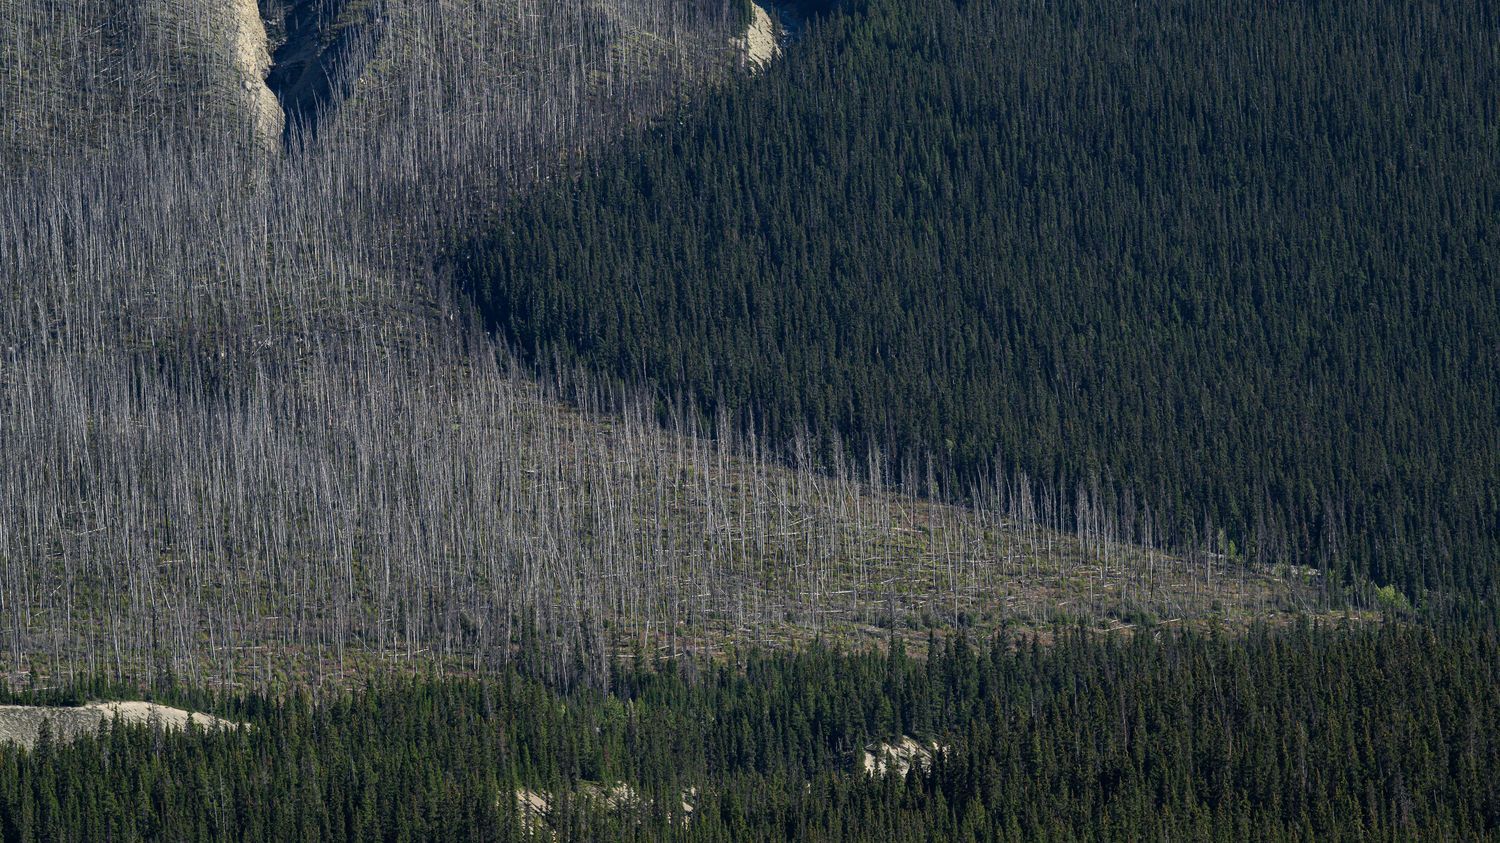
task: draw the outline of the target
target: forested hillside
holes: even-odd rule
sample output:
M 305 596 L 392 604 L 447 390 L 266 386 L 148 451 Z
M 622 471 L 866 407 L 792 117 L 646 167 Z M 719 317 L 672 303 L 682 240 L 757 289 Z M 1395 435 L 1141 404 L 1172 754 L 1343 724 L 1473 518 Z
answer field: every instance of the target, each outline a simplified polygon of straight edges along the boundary
M 1493 633 L 1391 628 L 1373 630 L 1302 629 L 1237 638 L 1178 634 L 1102 640 L 1065 628 L 1050 648 L 1019 640 L 980 647 L 959 640 L 939 645 L 925 662 L 902 654 L 842 656 L 817 647 L 797 654 L 748 653 L 694 677 L 685 664 L 646 661 L 616 667 L 610 691 L 554 688 L 527 677 L 525 663 L 484 680 L 377 680 L 354 692 L 321 698 L 211 697 L 168 688 L 163 694 L 252 724 L 247 731 L 175 734 L 122 725 L 70 743 L 44 741 L 30 754 L 0 744 L 0 838 L 8 841 L 142 839 L 291 840 L 753 840 L 977 841 L 1104 838 L 1305 840 L 1482 839 L 1500 831 L 1500 743 L 1492 726 L 1500 716 L 1500 650 Z M 866 775 L 862 754 L 906 735 L 938 747 L 905 775 Z M 80 696 L 110 691 L 106 683 L 79 686 Z
M 780 441 L 806 427 L 928 458 L 953 487 L 998 462 L 1066 492 L 1095 489 L 1124 523 L 1144 503 L 1174 541 L 1262 561 L 1323 565 L 1338 583 L 1373 577 L 1428 603 L 1493 604 L 1500 539 L 1500 204 L 1498 11 L 1491 3 L 1397 4 L 1377 2 L 1126 4 L 1094 0 L 1051 3 L 855 0 L 815 22 L 786 60 L 755 81 L 702 98 L 582 170 L 576 183 L 527 197 L 463 254 L 472 289 L 495 327 L 538 361 L 574 363 L 691 396 L 708 412 L 743 418 Z
M 0 0 L 0 704 L 0 798 L 0 841 L 123 840 L 1346 840 L 1500 838 L 1500 243 L 1500 9 L 1487 2 L 1002 3 L 978 0 L 465 0 Z
M 539 20 L 515 2 L 475 3 L 267 3 L 271 83 L 292 115 L 285 144 L 252 145 L 231 117 L 181 125 L 199 91 L 171 60 L 134 90 L 105 73 L 86 72 L 75 97 L 49 82 L 45 95 L 6 98 L 54 121 L 60 146 L 5 172 L 0 201 L 0 300 L 0 371 L 0 676 L 21 686 L 50 686 L 80 671 L 139 677 L 168 674 L 223 687 L 343 684 L 364 673 L 429 665 L 468 670 L 502 665 L 527 640 L 548 642 L 553 675 L 599 677 L 622 646 L 709 658 L 734 646 L 796 646 L 819 634 L 852 646 L 961 626 L 977 633 L 1078 621 L 1098 629 L 1212 621 L 1231 629 L 1344 607 L 1304 568 L 1245 565 L 1239 557 L 1167 547 L 1147 508 L 1129 522 L 1105 512 L 1105 502 L 999 471 L 983 479 L 964 508 L 916 495 L 933 483 L 921 464 L 871 448 L 841 464 L 812 458 L 830 431 L 814 429 L 787 453 L 724 419 L 706 423 L 647 393 L 533 382 L 502 345 L 475 328 L 434 253 L 518 195 L 571 176 L 570 165 L 686 99 L 730 82 L 742 68 L 739 8 L 720 2 L 559 3 Z M 217 38 L 225 33 L 224 5 L 186 0 L 153 13 L 163 28 L 93 28 L 130 10 L 49 5 L 26 37 L 39 62 L 74 52 L 153 49 L 169 58 L 220 42 L 164 36 L 192 23 Z M 15 14 L 41 0 L 0 0 L 0 12 Z M 75 98 L 119 107 L 75 114 Z M 18 107 L 8 137 L 27 137 Z M 336 90 L 325 83 L 340 72 L 358 76 Z

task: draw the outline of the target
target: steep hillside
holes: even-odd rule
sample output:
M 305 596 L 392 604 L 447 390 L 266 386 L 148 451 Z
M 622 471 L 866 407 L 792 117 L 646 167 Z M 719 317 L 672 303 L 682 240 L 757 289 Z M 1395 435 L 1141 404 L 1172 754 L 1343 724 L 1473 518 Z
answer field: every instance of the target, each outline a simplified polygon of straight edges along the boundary
M 612 119 L 639 117 L 617 94 L 632 90 L 664 94 L 725 58 L 717 35 L 729 24 L 722 4 L 708 1 L 672 4 L 598 0 L 548 6 L 512 0 L 416 2 L 405 0 L 264 0 L 261 5 L 278 25 L 273 27 L 274 69 L 268 82 L 292 119 L 292 130 L 310 129 L 334 116 L 362 135 L 378 134 L 410 119 L 409 101 L 414 84 L 422 86 L 423 96 L 451 105 L 473 101 L 475 93 L 487 90 L 550 91 L 557 97 L 580 97 Z M 469 112 L 468 119 L 503 125 L 510 117 L 500 109 Z
M 819 635 L 860 645 L 942 629 L 1038 628 L 1077 621 L 1097 630 L 1214 622 L 1229 628 L 1331 606 L 1325 580 L 1281 557 L 1259 564 L 1228 543 L 1168 552 L 1159 508 L 1021 470 L 991 472 L 956 490 L 929 464 L 862 437 L 854 460 L 819 427 L 797 440 L 779 419 L 769 445 L 727 412 L 712 427 L 662 393 L 642 399 L 568 375 L 559 389 L 530 382 L 455 296 L 438 249 L 548 182 L 583 173 L 581 199 L 597 196 L 589 153 L 693 94 L 717 104 L 779 90 L 779 62 L 741 89 L 711 88 L 742 63 L 728 5 L 560 3 L 539 21 L 516 7 L 394 3 L 327 6 L 352 27 L 378 20 L 356 78 L 281 155 L 247 156 L 237 135 L 183 137 L 169 122 L 87 164 L 20 174 L 1 195 L 0 298 L 26 304 L 0 313 L 0 665 L 12 678 L 38 681 L 83 669 L 274 685 L 309 677 L 341 680 L 371 664 L 492 665 L 541 640 L 555 674 L 603 676 L 610 655 L 629 649 L 716 654 L 741 644 L 782 645 Z M 277 55 L 299 36 L 271 27 Z M 341 37 L 318 19 L 322 49 Z
M 256 146 L 274 145 L 281 131 L 281 112 L 264 83 L 270 64 L 265 32 L 255 0 L 168 0 L 146 3 L 93 0 L 59 3 L 52 0 L 2 0 L 0 8 L 0 105 L 0 165 L 8 175 L 85 152 L 115 151 L 168 129 L 181 143 L 196 135 L 236 137 Z
M 73 162 L 147 141 L 174 145 L 229 141 L 232 147 L 273 150 L 290 140 L 336 114 L 367 140 L 412 126 L 412 105 L 419 99 L 455 117 L 454 108 L 471 108 L 465 119 L 503 126 L 516 118 L 493 99 L 500 92 L 519 96 L 513 107 L 545 93 L 559 105 L 572 98 L 604 126 L 642 117 L 641 96 L 667 97 L 683 83 L 724 67 L 731 24 L 723 0 L 672 3 L 607 0 L 539 5 L 512 0 L 420 2 L 405 0 L 171 0 L 155 3 L 33 0 L 0 1 L 0 103 L 5 104 L 0 150 L 7 177 L 54 162 Z M 540 137 L 535 153 L 557 149 L 564 110 L 548 114 L 551 132 Z
M 1060 495 L 1016 476 L 992 478 L 978 508 L 952 508 L 915 463 L 841 470 L 806 460 L 794 470 L 726 423 L 713 443 L 692 412 L 679 416 L 620 394 L 542 388 L 518 374 L 506 351 L 471 325 L 431 253 L 508 196 L 557 176 L 568 161 L 739 65 L 727 13 L 685 16 L 683 4 L 559 4 L 555 18 L 536 22 L 517 8 L 390 4 L 379 7 L 383 29 L 353 86 L 282 156 L 244 156 L 237 137 L 205 135 L 188 144 L 170 123 L 92 163 L 18 177 L 1 196 L 0 296 L 27 304 L 0 312 L 0 668 L 17 681 L 43 682 L 79 669 L 280 685 L 293 678 L 343 679 L 372 664 L 493 665 L 529 641 L 552 641 L 550 671 L 602 675 L 609 655 L 633 647 L 676 654 L 798 642 L 819 634 L 861 645 L 909 635 L 919 646 L 930 628 L 1038 627 L 1077 620 L 1096 629 L 1282 617 L 1318 603 L 1316 583 L 1289 569 L 1246 569 L 1233 559 L 1164 553 L 1153 531 L 1099 517 L 1066 533 Z M 278 55 L 294 37 L 271 28 Z
M 18 448 L 0 472 L 11 508 L 0 535 L 1 668 L 13 679 L 43 683 L 79 667 L 143 676 L 167 671 L 197 681 L 280 685 L 292 678 L 345 682 L 354 672 L 421 659 L 459 666 L 494 665 L 529 642 L 550 642 L 548 670 L 603 672 L 612 653 L 714 654 L 733 647 L 790 645 L 816 637 L 860 647 L 905 637 L 919 650 L 931 629 L 1038 629 L 1081 623 L 1100 631 L 1215 622 L 1228 629 L 1293 617 L 1317 607 L 1317 581 L 1305 572 L 1246 568 L 1235 560 L 1175 555 L 1101 520 L 1077 534 L 1059 532 L 1055 497 L 1034 497 L 1022 477 L 986 489 L 984 506 L 960 508 L 918 501 L 912 465 L 873 478 L 780 468 L 751 441 L 704 439 L 685 426 L 663 433 L 653 414 L 629 404 L 623 413 L 574 412 L 483 350 L 454 369 L 458 354 L 387 361 L 365 374 L 315 361 L 293 377 L 261 361 L 226 388 L 198 374 L 144 390 L 107 365 L 92 373 L 62 373 L 17 403 L 0 404 L 0 435 Z
M 241 665 L 244 645 L 363 646 L 334 629 L 370 638 L 374 651 L 453 651 L 459 604 L 409 579 L 439 575 L 443 591 L 462 568 L 482 563 L 491 581 L 515 582 L 521 559 L 495 544 L 461 548 L 457 569 L 441 548 L 456 540 L 434 526 L 481 514 L 487 526 L 500 502 L 468 499 L 451 478 L 496 484 L 497 468 L 520 460 L 482 437 L 511 400 L 499 350 L 462 327 L 463 315 L 432 263 L 433 246 L 574 157 L 696 88 L 732 72 L 737 62 L 723 3 L 398 4 L 380 6 L 385 29 L 350 98 L 331 111 L 315 137 L 276 154 L 246 154 L 251 123 L 241 133 L 208 116 L 192 82 L 170 72 L 202 53 L 204 67 L 235 55 L 229 46 L 244 20 L 219 14 L 229 7 L 1 4 L 9 22 L 28 25 L 6 67 L 33 46 L 49 78 L 41 97 L 5 73 L 5 115 L 26 141 L 0 187 L 0 623 L 7 671 L 180 663 L 183 671 Z M 498 584 L 486 592 L 467 574 L 465 623 L 484 625 L 488 637 L 524 611 Z M 361 503 L 329 496 L 330 483 L 379 467 Z M 156 72 L 146 77 L 110 73 L 110 57 L 147 51 Z M 447 515 L 429 509 L 438 502 L 400 465 L 440 480 L 456 499 Z M 354 612 L 356 578 L 377 577 L 382 598 Z M 343 524 L 330 545 L 312 526 Z M 347 576 L 333 581 L 316 572 L 336 564 Z M 232 601 L 249 613 L 236 621 L 222 610 Z M 400 539 L 384 547 L 368 531 Z
M 859 1 L 814 24 L 793 51 L 756 81 L 693 103 L 592 166 L 578 183 L 528 196 L 464 254 L 471 287 L 495 328 L 545 366 L 555 360 L 691 396 L 708 412 L 753 420 L 773 442 L 810 427 L 934 462 L 937 476 L 959 486 L 997 462 L 1021 468 L 1054 488 L 1087 490 L 1123 521 L 1149 503 L 1157 529 L 1174 543 L 1327 569 L 1339 584 L 1372 578 L 1434 605 L 1500 603 L 1500 238 L 1496 7 L 1471 0 L 1424 11 L 1381 3 L 1231 3 L 1213 15 L 1182 4 Z
M 1471 840 L 1500 835 L 1500 300 L 1497 296 L 1496 10 L 1483 2 L 1145 3 L 882 0 L 0 0 L 0 840 L 634 840 L 915 842 L 1072 839 Z

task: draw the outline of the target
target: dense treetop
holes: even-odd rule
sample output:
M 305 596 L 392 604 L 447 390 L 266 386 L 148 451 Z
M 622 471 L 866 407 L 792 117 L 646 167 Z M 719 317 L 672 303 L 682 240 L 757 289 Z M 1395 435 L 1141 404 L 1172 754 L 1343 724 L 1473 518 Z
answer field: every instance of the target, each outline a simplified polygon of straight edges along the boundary
M 757 79 L 694 103 L 561 187 L 524 200 L 465 254 L 473 291 L 496 327 L 541 361 L 569 360 L 694 397 L 784 439 L 803 427 L 932 457 L 940 472 L 961 479 L 998 460 L 1067 491 L 1082 483 L 1156 506 L 1179 540 L 1201 542 L 1221 530 L 1253 559 L 1327 564 L 1335 573 L 1485 599 L 1492 595 L 1500 521 L 1500 253 L 1500 113 L 1495 99 L 1500 12 L 1487 3 L 1122 4 L 1095 0 L 1049 3 L 859 0 L 814 21 L 785 60 Z
M 0 746 L 0 840 L 182 839 L 523 840 L 551 828 L 563 839 L 734 840 L 1259 839 L 1475 839 L 1500 830 L 1500 744 L 1491 725 L 1500 717 L 1500 650 L 1492 632 L 1387 627 L 1258 632 L 1244 639 L 1198 634 L 1144 634 L 1128 641 L 1060 628 L 1056 644 L 938 642 L 925 662 L 902 654 L 839 655 L 817 647 L 799 654 L 748 653 L 696 676 L 681 662 L 616 668 L 612 690 L 549 689 L 517 669 L 481 679 L 386 680 L 324 700 L 196 697 L 253 727 L 236 733 L 156 734 L 124 725 L 69 744 L 45 741 L 32 754 Z M 865 776 L 859 758 L 867 745 L 907 734 L 947 747 L 928 769 L 885 778 Z M 524 788 L 550 804 L 543 817 L 522 811 L 515 794 Z M 630 793 L 611 805 L 600 793 Z

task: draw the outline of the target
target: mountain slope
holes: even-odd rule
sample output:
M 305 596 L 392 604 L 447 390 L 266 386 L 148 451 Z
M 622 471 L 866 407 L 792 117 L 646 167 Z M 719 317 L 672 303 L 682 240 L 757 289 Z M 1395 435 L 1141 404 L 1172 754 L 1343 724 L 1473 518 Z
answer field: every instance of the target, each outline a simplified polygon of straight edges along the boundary
M 549 23 L 455 7 L 387 4 L 384 32 L 351 91 L 320 119 L 318 131 L 276 156 L 242 156 L 237 136 L 208 134 L 188 144 L 166 123 L 105 159 L 23 176 L 0 193 L 0 248 L 0 297 L 26 304 L 0 313 L 0 671 L 37 681 L 86 669 L 281 686 L 294 677 L 343 681 L 362 668 L 430 662 L 456 667 L 505 661 L 526 641 L 551 641 L 549 670 L 603 675 L 609 655 L 627 647 L 711 654 L 742 644 L 788 645 L 819 634 L 861 646 L 936 628 L 1046 627 L 1075 620 L 1100 629 L 1215 619 L 1230 628 L 1316 606 L 1316 584 L 1289 569 L 1247 569 L 1219 556 L 1164 553 L 1154 530 L 1101 517 L 1065 533 L 1061 495 L 1014 476 L 991 479 L 987 500 L 971 510 L 948 506 L 915 464 L 827 472 L 808 458 L 793 471 L 725 423 L 715 444 L 689 412 L 664 433 L 673 413 L 619 394 L 582 389 L 570 410 L 563 391 L 521 378 L 507 352 L 471 324 L 431 252 L 515 192 L 558 178 L 588 151 L 739 65 L 722 17 L 683 18 L 681 4 L 560 5 Z M 558 53 L 557 42 L 582 44 L 582 53 Z
M 868 0 L 822 20 L 789 57 L 757 81 L 703 100 L 589 167 L 579 183 L 526 198 L 465 254 L 469 284 L 494 326 L 540 362 L 557 360 L 691 394 L 706 410 L 754 420 L 779 440 L 806 426 L 924 457 L 954 486 L 1000 462 L 1070 491 L 1083 486 L 1123 517 L 1128 499 L 1149 504 L 1173 542 L 1328 568 L 1343 583 L 1369 577 L 1439 601 L 1491 600 L 1500 564 L 1500 289 L 1492 280 L 1500 259 L 1494 48 L 1500 24 L 1493 6 L 1468 1 L 1422 12 L 1377 3 L 1235 4 L 1223 15 L 1163 4 L 1011 4 Z
M 281 132 L 281 111 L 263 82 L 270 66 L 265 32 L 255 0 L 169 0 L 147 3 L 82 0 L 61 4 L 44 0 L 4 0 L 0 5 L 0 102 L 6 107 L 0 118 L 0 161 L 9 177 L 49 161 L 66 160 L 88 151 L 120 150 L 167 127 L 181 136 L 228 135 L 256 146 L 274 145 Z
M 1229 629 L 1290 619 L 1318 606 L 1317 581 L 1305 572 L 1249 568 L 1227 559 L 1171 554 L 1102 520 L 1077 534 L 1059 532 L 1056 501 L 1018 486 L 987 490 L 987 505 L 961 508 L 918 500 L 911 466 L 903 488 L 872 479 L 780 467 L 751 442 L 705 439 L 684 423 L 665 433 L 650 410 L 631 404 L 614 413 L 572 411 L 482 350 L 455 369 L 456 355 L 384 363 L 366 375 L 314 361 L 293 377 L 262 362 L 227 386 L 179 373 L 173 386 L 132 384 L 105 363 L 88 375 L 60 373 L 52 384 L 0 403 L 0 436 L 17 449 L 0 469 L 0 488 L 32 492 L 8 497 L 10 518 L 0 528 L 1 672 L 38 682 L 85 666 L 135 676 L 167 671 L 195 680 L 280 686 L 292 678 L 339 683 L 369 668 L 399 668 L 413 658 L 454 667 L 502 663 L 528 643 L 546 642 L 547 670 L 602 676 L 611 656 L 632 650 L 712 656 L 740 646 L 793 646 L 817 636 L 860 648 L 902 637 L 920 649 L 929 630 L 1051 629 L 1058 622 L 1105 630 L 1209 622 Z
M 229 42 L 177 36 L 200 22 L 217 39 L 230 4 L 35 4 L 0 2 L 7 22 L 30 20 L 31 35 L 2 43 L 41 50 L 60 80 L 34 99 L 5 65 L 0 112 L 25 128 L 30 114 L 55 130 L 44 143 L 6 149 L 23 159 L 0 187 L 0 503 L 0 648 L 7 672 L 137 671 L 176 664 L 184 674 L 234 676 L 267 643 L 315 654 L 320 643 L 384 653 L 452 650 L 460 622 L 484 624 L 499 659 L 524 606 L 495 580 L 537 587 L 520 561 L 492 543 L 451 550 L 456 535 L 437 532 L 473 516 L 495 525 L 506 501 L 463 496 L 501 482 L 499 467 L 522 459 L 479 437 L 512 402 L 503 351 L 461 326 L 465 315 L 431 261 L 433 246 L 516 191 L 553 176 L 562 163 L 731 71 L 736 63 L 723 4 L 663 2 L 513 4 L 385 4 L 386 30 L 353 92 L 310 137 L 274 154 L 250 155 L 233 116 L 210 119 L 193 76 L 169 72 L 204 51 L 204 67 L 230 67 Z M 116 76 L 109 57 L 142 51 L 159 73 Z M 358 501 L 330 491 L 371 468 Z M 442 513 L 425 478 L 455 501 Z M 409 580 L 439 573 L 436 592 Z M 460 592 L 474 603 L 465 615 L 454 600 Z M 646 72 L 620 55 L 650 58 Z M 263 659 L 256 675 L 275 678 Z

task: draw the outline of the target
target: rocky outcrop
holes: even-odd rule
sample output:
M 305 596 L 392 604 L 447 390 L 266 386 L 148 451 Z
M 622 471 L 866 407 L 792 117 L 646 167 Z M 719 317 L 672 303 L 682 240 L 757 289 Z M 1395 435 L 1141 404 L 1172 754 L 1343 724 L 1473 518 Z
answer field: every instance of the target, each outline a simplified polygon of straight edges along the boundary
M 36 745 L 45 722 L 55 739 L 65 741 L 97 732 L 103 723 L 116 721 L 127 724 L 144 724 L 168 730 L 183 730 L 191 722 L 205 730 L 236 728 L 239 724 L 210 715 L 139 701 L 94 702 L 76 707 L 27 706 L 9 705 L 0 707 L 0 742 L 8 741 L 29 749 Z
M 736 47 L 743 52 L 747 66 L 753 72 L 758 72 L 777 58 L 781 52 L 780 40 L 781 36 L 781 27 L 777 14 L 765 4 L 757 0 L 752 3 L 751 19 L 745 35 L 734 40 Z
M 287 141 L 298 132 L 315 132 L 320 121 L 326 119 L 353 91 L 367 62 L 380 43 L 383 33 L 384 3 L 373 0 L 264 0 L 262 10 L 270 15 L 277 36 L 267 84 L 285 114 Z
M 266 84 L 272 65 L 267 32 L 256 0 L 232 0 L 232 19 L 230 23 L 230 52 L 240 77 L 240 87 L 246 101 L 245 107 L 252 120 L 254 135 L 263 146 L 274 148 L 279 144 L 283 131 L 285 116 L 277 97 Z
M 876 776 L 894 775 L 905 776 L 914 766 L 926 770 L 930 769 L 934 756 L 946 751 L 947 747 L 934 741 L 922 742 L 908 735 L 902 737 L 894 743 L 874 743 L 866 747 L 862 759 L 862 767 L 867 775 Z

